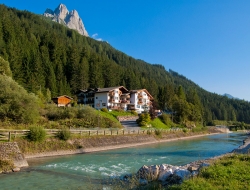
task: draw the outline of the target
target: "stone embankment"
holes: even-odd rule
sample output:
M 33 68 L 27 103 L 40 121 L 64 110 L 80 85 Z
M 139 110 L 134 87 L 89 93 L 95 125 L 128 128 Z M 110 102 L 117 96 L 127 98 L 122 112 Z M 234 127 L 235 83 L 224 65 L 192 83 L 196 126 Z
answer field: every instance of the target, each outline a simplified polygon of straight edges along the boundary
M 124 121 L 133 120 L 137 120 L 138 118 L 138 116 L 118 116 L 117 118 L 119 122 Z
M 14 166 L 12 169 L 13 172 L 19 171 L 21 167 L 27 167 L 28 165 L 27 161 L 24 156 L 21 152 L 19 148 L 17 143 L 15 142 L 8 142 L 6 143 L 0 143 L 0 160 L 8 160 L 12 162 L 13 162 Z
M 250 136 L 243 141 L 243 145 L 239 146 L 238 148 L 233 150 L 232 152 L 235 153 L 241 153 L 245 154 L 250 153 Z

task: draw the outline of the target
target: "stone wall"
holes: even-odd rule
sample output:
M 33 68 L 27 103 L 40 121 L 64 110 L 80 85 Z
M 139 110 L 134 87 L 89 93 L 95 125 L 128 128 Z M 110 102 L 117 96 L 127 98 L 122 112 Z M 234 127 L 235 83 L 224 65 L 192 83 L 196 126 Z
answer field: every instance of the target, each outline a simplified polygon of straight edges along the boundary
M 4 143 L 0 143 L 0 159 L 5 160 L 12 160 L 14 164 L 15 167 L 27 167 L 28 165 L 27 161 L 22 153 L 21 153 L 17 143 L 15 142 L 8 142 Z
M 118 121 L 123 121 L 134 120 L 138 119 L 138 116 L 119 116 L 117 117 Z

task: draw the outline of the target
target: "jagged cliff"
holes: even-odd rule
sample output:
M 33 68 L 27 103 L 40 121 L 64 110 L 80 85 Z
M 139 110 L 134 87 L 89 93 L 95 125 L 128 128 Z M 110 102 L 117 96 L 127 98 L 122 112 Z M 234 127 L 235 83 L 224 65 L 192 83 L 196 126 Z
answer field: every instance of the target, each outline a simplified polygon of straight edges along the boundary
M 78 12 L 75 10 L 73 10 L 69 12 L 67 8 L 64 4 L 60 4 L 54 11 L 50 9 L 46 9 L 46 10 L 43 15 L 46 17 L 50 17 L 52 20 L 61 24 L 63 24 L 68 27 L 68 28 L 77 30 L 79 33 L 85 36 L 88 36 L 88 34 L 85 28 L 81 18 L 79 16 Z

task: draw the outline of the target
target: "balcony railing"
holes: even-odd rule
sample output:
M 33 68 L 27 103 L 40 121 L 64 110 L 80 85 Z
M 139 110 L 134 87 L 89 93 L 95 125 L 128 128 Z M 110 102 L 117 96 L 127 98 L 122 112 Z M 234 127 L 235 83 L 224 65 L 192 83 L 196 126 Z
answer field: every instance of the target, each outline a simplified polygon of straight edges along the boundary
M 127 104 L 131 102 L 128 100 L 122 100 L 121 103 L 127 103 Z
M 122 98 L 130 99 L 130 95 L 121 95 L 121 99 Z
M 109 95 L 110 96 L 114 96 L 115 94 L 115 92 L 109 92 L 108 96 Z

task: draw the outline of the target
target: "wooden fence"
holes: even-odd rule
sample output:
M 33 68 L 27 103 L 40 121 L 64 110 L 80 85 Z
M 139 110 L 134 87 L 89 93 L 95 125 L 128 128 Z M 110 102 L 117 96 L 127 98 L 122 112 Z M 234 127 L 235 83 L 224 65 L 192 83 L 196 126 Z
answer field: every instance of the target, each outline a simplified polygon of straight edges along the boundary
M 167 133 L 167 132 L 182 131 L 183 129 L 178 128 L 174 129 L 170 129 L 162 130 L 164 129 L 159 130 L 155 129 L 141 129 L 137 130 L 117 129 L 98 129 L 93 130 L 79 129 L 73 129 L 71 128 L 70 130 L 71 134 L 83 136 L 97 136 L 120 135 L 125 135 L 144 134 L 151 134 L 156 132 L 154 131 L 159 131 Z M 22 136 L 26 136 L 29 131 L 30 130 L 12 130 L 0 129 L 0 140 L 6 140 L 11 141 L 12 138 L 20 137 Z M 56 136 L 56 134 L 61 130 L 57 129 L 45 129 L 46 131 L 47 136 Z

